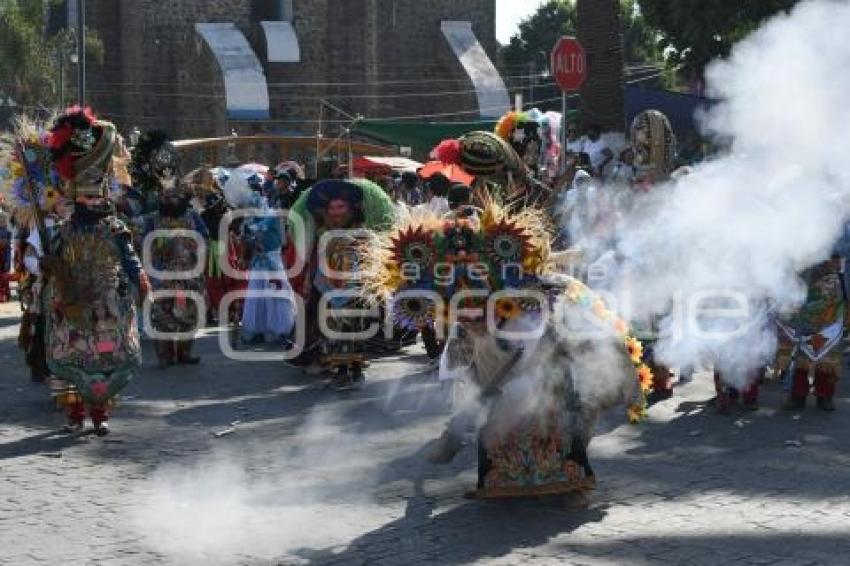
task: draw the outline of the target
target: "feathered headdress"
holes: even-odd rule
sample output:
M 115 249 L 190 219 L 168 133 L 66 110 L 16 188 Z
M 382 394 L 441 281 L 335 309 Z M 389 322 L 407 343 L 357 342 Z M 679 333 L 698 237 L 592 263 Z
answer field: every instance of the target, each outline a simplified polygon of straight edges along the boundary
M 114 149 L 118 136 L 115 126 L 108 122 L 97 119 L 89 107 L 74 106 L 69 108 L 55 120 L 47 136 L 47 144 L 54 167 L 63 180 L 69 183 L 72 196 L 85 193 L 91 196 L 105 196 L 106 183 L 98 184 L 90 184 L 83 179 L 83 174 L 91 170 L 103 176 L 109 171 L 112 161 Z
M 60 189 L 62 181 L 59 175 L 52 165 L 51 154 L 48 144 L 49 134 L 45 123 L 41 123 L 22 115 L 14 119 L 11 131 L 0 138 L 0 190 L 14 210 L 15 217 L 25 224 L 30 224 L 36 210 L 50 210 L 62 195 Z
M 151 191 L 158 192 L 164 183 L 173 185 L 179 165 L 179 157 L 170 142 L 170 138 L 166 132 L 156 129 L 145 132 L 139 139 L 133 149 L 130 171 L 135 187 L 143 191 Z
M 530 207 L 513 213 L 491 200 L 477 219 L 456 217 L 420 216 L 404 220 L 380 238 L 382 245 L 359 249 L 358 265 L 365 299 L 378 303 L 388 300 L 388 310 L 396 324 L 407 329 L 418 329 L 430 324 L 443 325 L 464 314 L 449 309 L 463 309 L 488 311 L 498 324 L 527 315 L 546 314 L 589 322 L 603 335 L 619 339 L 634 365 L 635 376 L 644 394 L 652 383 L 652 371 L 642 362 L 642 345 L 631 334 L 627 323 L 609 310 L 601 298 L 578 280 L 555 272 L 549 245 L 549 236 L 543 212 Z M 645 409 L 645 399 L 642 394 L 628 410 L 630 420 L 641 420 Z
M 383 189 L 372 181 L 357 178 L 343 181 L 330 180 L 320 181 L 302 193 L 290 209 L 288 219 L 289 233 L 296 251 L 304 260 L 308 257 L 316 241 L 318 228 L 315 212 L 320 212 L 322 202 L 326 203 L 335 198 L 340 198 L 358 206 L 363 212 L 364 227 L 369 230 L 384 231 L 392 228 L 394 207 L 392 201 Z
M 92 151 L 95 145 L 97 138 L 94 128 L 96 119 L 90 107 L 73 106 L 69 108 L 60 116 L 56 120 L 50 130 L 47 140 L 55 168 L 64 179 L 71 180 L 76 176 L 74 162 L 81 157 Z

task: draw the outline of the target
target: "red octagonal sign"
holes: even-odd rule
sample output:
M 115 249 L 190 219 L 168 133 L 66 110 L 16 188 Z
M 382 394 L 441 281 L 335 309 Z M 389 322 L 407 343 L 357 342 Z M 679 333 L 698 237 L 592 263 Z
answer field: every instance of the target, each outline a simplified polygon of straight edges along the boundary
M 574 91 L 579 89 L 585 81 L 587 73 L 586 58 L 585 51 L 579 42 L 574 38 L 563 36 L 556 43 L 551 54 L 551 73 L 559 87 L 565 91 Z

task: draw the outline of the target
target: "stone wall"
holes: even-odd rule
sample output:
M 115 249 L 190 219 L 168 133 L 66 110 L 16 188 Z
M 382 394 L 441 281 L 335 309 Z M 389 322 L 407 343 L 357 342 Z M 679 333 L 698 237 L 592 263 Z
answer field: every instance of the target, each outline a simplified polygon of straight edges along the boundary
M 495 0 L 294 0 L 293 23 L 299 38 L 302 62 L 294 64 L 265 62 L 265 40 L 258 21 L 251 21 L 257 7 L 249 0 L 120 0 L 87 3 L 87 19 L 106 42 L 107 54 L 103 64 L 89 63 L 88 79 L 92 105 L 116 121 L 123 132 L 134 126 L 164 128 L 177 138 L 205 137 L 229 134 L 233 127 L 241 134 L 270 131 L 315 135 L 319 127 L 321 100 L 325 100 L 354 116 L 387 117 L 446 114 L 471 111 L 433 119 L 460 120 L 475 119 L 477 103 L 473 87 L 439 30 L 441 20 L 471 20 L 478 39 L 496 62 Z M 230 122 L 226 116 L 223 84 L 217 62 L 194 29 L 195 22 L 232 22 L 243 31 L 265 67 L 269 88 L 271 120 L 256 123 Z M 325 108 L 321 117 L 323 134 L 333 137 L 345 124 L 344 117 Z

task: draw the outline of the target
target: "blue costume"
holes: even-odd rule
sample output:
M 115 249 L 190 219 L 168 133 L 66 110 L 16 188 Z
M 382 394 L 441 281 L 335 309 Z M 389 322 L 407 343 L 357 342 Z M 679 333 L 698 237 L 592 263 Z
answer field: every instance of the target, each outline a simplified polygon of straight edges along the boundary
M 268 215 L 249 218 L 244 227 L 244 231 L 247 245 L 252 251 L 250 266 L 248 292 L 244 304 L 242 320 L 243 340 L 250 341 L 265 338 L 271 340 L 284 340 L 291 333 L 294 323 L 294 304 L 279 293 L 293 293 L 285 272 L 282 257 L 282 249 L 284 241 L 282 222 L 280 218 L 274 214 L 264 198 L 257 195 L 254 203 Z M 252 296 L 252 293 L 263 293 L 259 296 Z

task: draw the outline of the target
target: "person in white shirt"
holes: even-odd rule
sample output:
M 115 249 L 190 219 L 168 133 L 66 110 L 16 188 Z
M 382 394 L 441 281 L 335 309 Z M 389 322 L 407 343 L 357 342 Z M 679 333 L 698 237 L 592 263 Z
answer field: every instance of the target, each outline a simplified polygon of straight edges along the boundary
M 586 140 L 585 138 L 579 136 L 579 130 L 577 124 L 571 122 L 567 127 L 566 152 L 569 154 L 577 154 L 585 151 L 584 147 Z
M 634 163 L 634 153 L 632 147 L 627 147 L 620 152 L 619 157 L 612 166 L 610 175 L 607 177 L 608 182 L 621 186 L 629 186 L 636 181 L 637 173 L 637 169 Z
M 446 197 L 448 193 L 451 183 L 448 178 L 440 173 L 436 173 L 427 179 L 425 183 L 425 202 L 414 207 L 414 216 L 417 213 L 431 212 L 440 217 L 449 211 L 449 204 Z
M 593 125 L 588 128 L 587 138 L 585 142 L 583 151 L 589 155 L 592 168 L 595 177 L 602 177 L 606 166 L 610 163 L 614 156 L 612 151 L 601 137 L 601 129 L 598 125 Z

